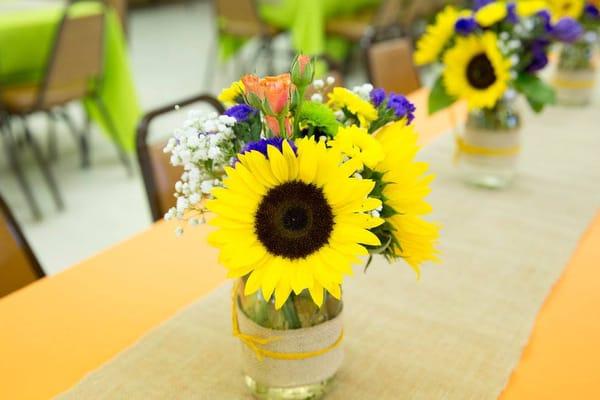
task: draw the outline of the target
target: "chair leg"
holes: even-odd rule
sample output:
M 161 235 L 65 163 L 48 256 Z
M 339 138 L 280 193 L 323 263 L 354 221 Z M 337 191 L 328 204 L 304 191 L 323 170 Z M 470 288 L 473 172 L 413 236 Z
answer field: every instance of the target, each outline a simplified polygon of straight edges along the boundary
M 3 146 L 5 150 L 9 165 L 16 177 L 19 185 L 24 193 L 27 203 L 31 211 L 34 220 L 40 220 L 42 216 L 39 206 L 34 196 L 28 181 L 21 167 L 18 157 L 18 150 L 17 145 L 14 141 L 8 125 L 8 119 L 5 124 L 0 120 L 0 135 L 3 141 Z
M 43 154 L 39 145 L 33 136 L 29 128 L 25 116 L 20 116 L 21 123 L 23 127 L 28 143 L 32 150 L 35 159 L 38 164 L 50 190 L 58 210 L 64 210 L 64 203 L 53 174 L 49 165 Z
M 47 140 L 48 154 L 48 158 L 50 162 L 56 162 L 58 155 L 57 143 L 56 124 L 56 119 L 53 113 L 50 111 L 45 114 L 47 114 L 48 136 Z
M 89 118 L 86 112 L 86 125 L 81 132 L 77 128 L 73 120 L 69 114 L 65 110 L 61 108 L 56 111 L 55 115 L 59 116 L 63 120 L 70 130 L 73 137 L 80 149 L 81 159 L 81 167 L 85 168 L 89 167 L 89 148 L 87 140 L 87 136 L 85 130 L 88 129 L 87 123 Z
M 105 121 L 108 126 L 109 132 L 114 143 L 120 160 L 126 169 L 129 176 L 132 176 L 133 172 L 131 162 L 129 158 L 120 144 L 117 135 L 117 131 L 113 121 L 103 101 L 99 96 L 95 96 L 96 104 Z

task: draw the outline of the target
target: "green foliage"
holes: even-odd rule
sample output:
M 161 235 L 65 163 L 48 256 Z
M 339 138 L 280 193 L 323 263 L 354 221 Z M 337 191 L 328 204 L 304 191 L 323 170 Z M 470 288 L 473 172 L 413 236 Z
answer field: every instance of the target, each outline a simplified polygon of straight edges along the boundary
M 310 101 L 305 101 L 303 104 L 298 117 L 298 121 L 301 127 L 306 128 L 310 131 L 314 131 L 316 129 L 324 133 L 330 137 L 334 137 L 340 125 L 336 119 L 332 110 L 324 104 Z
M 435 82 L 431 90 L 428 101 L 428 111 L 430 115 L 434 113 L 450 106 L 457 100 L 448 94 L 443 83 L 443 77 L 439 76 Z
M 261 121 L 260 113 L 256 112 L 246 121 L 236 123 L 232 128 L 236 137 L 235 143 L 236 145 L 235 152 L 240 152 L 242 144 L 248 143 L 260 140 L 260 134 L 263 129 L 263 125 Z
M 552 88 L 538 77 L 538 76 L 526 73 L 520 73 L 515 81 L 515 86 L 516 90 L 523 94 L 532 108 L 536 112 L 540 112 L 546 105 L 555 103 L 555 93 Z

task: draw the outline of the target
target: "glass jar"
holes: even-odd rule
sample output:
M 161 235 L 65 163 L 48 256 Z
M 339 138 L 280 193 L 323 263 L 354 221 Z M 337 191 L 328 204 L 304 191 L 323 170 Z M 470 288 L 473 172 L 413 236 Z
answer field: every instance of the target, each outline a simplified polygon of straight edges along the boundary
M 589 104 L 591 100 L 595 83 L 595 68 L 592 60 L 595 38 L 588 35 L 583 39 L 571 44 L 563 44 L 560 53 L 558 63 L 553 81 L 553 85 L 555 89 L 558 103 L 565 105 L 576 106 L 581 106 Z
M 278 311 L 275 307 L 273 299 L 267 302 L 260 291 L 248 296 L 244 296 L 244 281 L 242 278 L 237 285 L 235 296 L 239 329 L 242 334 L 273 341 L 261 348 L 294 354 L 309 354 L 299 349 L 323 353 L 313 357 L 302 359 L 279 359 L 259 354 L 244 342 L 242 346 L 242 362 L 246 385 L 255 398 L 263 400 L 292 400 L 319 399 L 327 393 L 341 364 L 343 357 L 342 348 L 338 345 L 342 338 L 341 314 L 343 307 L 343 302 L 334 298 L 325 291 L 323 305 L 318 308 L 306 290 L 297 295 L 293 293 Z
M 518 156 L 520 148 L 520 135 L 521 119 L 519 114 L 515 108 L 514 95 L 509 95 L 500 100 L 492 109 L 476 109 L 469 112 L 462 134 L 458 135 L 456 139 L 456 156 L 459 170 L 462 177 L 468 183 L 487 188 L 503 188 L 511 182 L 515 175 Z

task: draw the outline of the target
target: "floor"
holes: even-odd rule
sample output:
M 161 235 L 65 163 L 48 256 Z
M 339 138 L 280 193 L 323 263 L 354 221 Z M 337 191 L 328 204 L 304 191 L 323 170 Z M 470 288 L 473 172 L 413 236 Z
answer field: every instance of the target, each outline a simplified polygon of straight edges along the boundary
M 66 211 L 57 211 L 37 167 L 25 148 L 23 154 L 27 174 L 43 212 L 43 221 L 34 221 L 13 176 L 2 163 L 5 157 L 0 157 L 0 191 L 14 212 L 44 269 L 49 274 L 54 274 L 121 241 L 150 226 L 151 219 L 143 186 L 139 172 L 130 177 L 118 160 L 112 144 L 97 130 L 93 131 L 92 168 L 80 169 L 76 144 L 64 127 L 59 126 L 59 160 L 53 165 L 66 203 Z M 218 76 L 211 80 L 212 88 L 204 87 L 205 56 L 213 39 L 212 11 L 209 2 L 198 0 L 178 4 L 133 10 L 130 15 L 129 40 L 132 69 L 142 109 L 147 110 L 205 90 L 214 91 L 232 81 L 233 74 L 227 65 L 217 68 Z M 29 120 L 40 143 L 45 144 L 45 118 L 35 115 Z M 80 117 L 80 110 L 76 104 L 71 107 L 71 113 Z

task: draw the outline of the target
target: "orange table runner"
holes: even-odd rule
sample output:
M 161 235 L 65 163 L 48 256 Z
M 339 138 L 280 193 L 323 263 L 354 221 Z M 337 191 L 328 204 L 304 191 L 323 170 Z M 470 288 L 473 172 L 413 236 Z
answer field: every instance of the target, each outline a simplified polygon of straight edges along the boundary
M 64 272 L 42 280 L 0 300 L 0 399 L 45 399 L 70 388 L 87 373 L 97 368 L 141 337 L 145 333 L 224 281 L 224 270 L 216 263 L 216 252 L 205 244 L 206 227 L 199 227 L 197 233 L 178 238 L 173 235 L 174 224 L 161 222 L 132 239 L 116 246 Z M 600 396 L 600 385 L 593 380 L 600 362 L 600 345 L 595 338 L 600 337 L 600 322 L 593 318 L 600 306 L 600 293 L 595 286 L 600 274 L 594 267 L 600 258 L 600 214 L 580 244 L 571 262 L 541 312 L 529 345 L 504 394 L 502 399 L 535 398 L 594 398 Z M 421 118 L 417 128 L 423 133 L 422 143 L 426 143 L 450 128 L 458 116 L 464 116 L 464 108 L 459 104 L 455 110 L 442 112 L 430 118 Z M 413 101 L 422 105 L 427 93 L 421 90 L 412 96 Z

